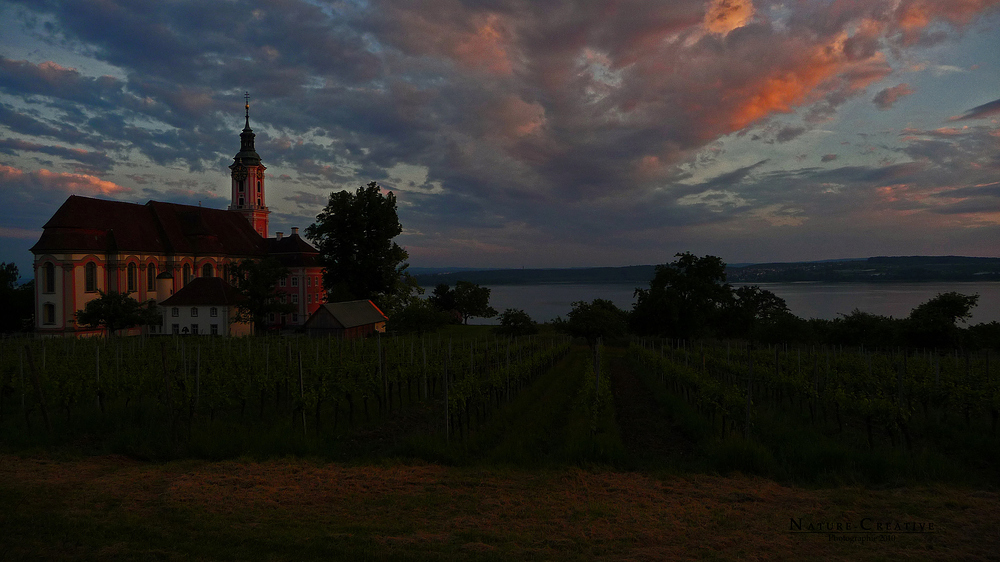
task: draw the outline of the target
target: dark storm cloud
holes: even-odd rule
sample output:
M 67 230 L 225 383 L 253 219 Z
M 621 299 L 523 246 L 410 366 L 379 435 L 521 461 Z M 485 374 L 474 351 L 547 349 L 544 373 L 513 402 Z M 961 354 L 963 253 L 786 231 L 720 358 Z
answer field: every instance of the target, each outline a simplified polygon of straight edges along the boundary
M 964 114 L 954 119 L 956 120 L 963 120 L 980 119 L 994 116 L 1000 114 L 1000 99 L 972 108 Z
M 123 96 L 123 83 L 111 76 L 93 77 L 82 76 L 76 69 L 66 68 L 54 62 L 46 62 L 39 64 L 0 58 L 0 90 L 14 95 L 41 95 L 69 101 L 86 106 L 105 109 L 112 108 Z
M 15 133 L 37 137 L 45 137 L 70 142 L 82 140 L 85 136 L 77 129 L 66 125 L 56 126 L 23 112 L 16 111 L 4 104 L 0 104 L 0 122 Z
M 783 127 L 776 136 L 777 142 L 781 143 L 788 142 L 797 138 L 808 130 L 804 127 Z
M 106 171 L 112 167 L 113 161 L 106 154 L 56 146 L 47 146 L 16 139 L 0 139 L 0 152 L 12 154 L 18 151 L 27 152 L 35 152 L 60 157 L 67 160 L 77 162 L 95 171 Z
M 978 199 L 976 200 L 967 200 L 951 204 L 943 205 L 929 209 L 929 212 L 945 215 L 959 215 L 989 213 L 1000 213 L 1000 200 L 993 199 L 987 200 Z
M 904 83 L 899 85 L 881 90 L 873 99 L 873 103 L 880 109 L 885 110 L 891 108 L 900 99 L 915 92 L 909 85 Z
M 1000 183 L 990 183 L 992 184 L 972 186 L 944 191 L 933 195 L 935 197 L 946 198 L 983 197 L 995 197 L 1000 198 Z

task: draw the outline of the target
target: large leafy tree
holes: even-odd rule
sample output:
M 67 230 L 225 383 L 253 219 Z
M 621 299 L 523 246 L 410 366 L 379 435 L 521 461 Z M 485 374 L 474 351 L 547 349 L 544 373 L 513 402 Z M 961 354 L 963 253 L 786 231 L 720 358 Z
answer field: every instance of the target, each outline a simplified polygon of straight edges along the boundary
M 461 314 L 463 319 L 463 323 L 467 324 L 470 317 L 474 317 L 491 318 L 497 316 L 497 311 L 489 305 L 491 289 L 487 287 L 482 287 L 476 284 L 464 281 L 460 281 L 456 283 L 454 291 L 456 308 Z
M 538 332 L 538 326 L 524 310 L 509 308 L 499 315 L 500 325 L 494 329 L 495 333 L 503 335 L 516 336 L 530 335 Z
M 426 299 L 416 298 L 390 316 L 388 322 L 388 327 L 391 332 L 425 334 L 451 323 L 452 318 L 449 314 L 438 309 Z
M 34 285 L 34 280 L 18 286 L 19 274 L 17 266 L 12 263 L 0 262 L 0 332 L 11 332 L 25 329 L 27 323 L 29 327 L 33 309 Z
M 243 299 L 237 306 L 238 313 L 234 321 L 253 323 L 255 334 L 262 334 L 266 328 L 267 316 L 272 313 L 279 314 L 289 313 L 295 310 L 292 305 L 281 302 L 277 288 L 278 282 L 289 274 L 288 269 L 274 258 L 267 258 L 260 260 L 244 259 L 231 268 L 231 283 Z
M 396 198 L 392 192 L 383 193 L 377 182 L 371 182 L 367 186 L 359 187 L 354 193 L 343 191 L 332 193 L 326 206 L 306 230 L 306 236 L 317 245 L 324 268 L 324 286 L 331 288 L 331 298 L 338 300 L 359 299 L 371 299 L 381 305 L 390 304 L 400 293 L 411 294 L 414 285 L 405 280 L 409 277 L 406 272 L 408 253 L 392 240 L 403 231 L 398 219 Z M 396 298 L 404 305 L 408 300 Z
M 430 303 L 443 312 L 457 312 L 461 317 L 463 323 L 467 324 L 469 318 L 476 317 L 491 318 L 497 316 L 497 311 L 489 305 L 491 289 L 465 281 L 458 281 L 454 289 L 450 288 L 447 284 L 438 284 L 429 298 Z
M 435 288 L 427 300 L 440 311 L 450 311 L 457 310 L 457 306 L 455 300 L 455 292 L 448 284 L 440 283 Z
M 912 345 L 931 347 L 950 347 L 962 345 L 962 329 L 957 326 L 959 322 L 964 323 L 972 316 L 972 310 L 978 303 L 979 295 L 966 295 L 955 292 L 938 293 L 938 295 L 913 309 L 907 320 L 908 339 Z
M 598 339 L 621 336 L 627 332 L 627 313 L 616 306 L 612 301 L 604 299 L 595 299 L 591 302 L 579 301 L 572 303 L 572 308 L 568 315 L 567 320 L 557 319 L 555 323 L 556 328 L 573 336 L 584 338 L 592 348 L 596 346 Z
M 738 337 L 747 337 L 752 342 L 759 339 L 759 332 L 762 327 L 772 324 L 785 316 L 789 314 L 786 302 L 772 292 L 755 286 L 740 286 L 732 292 L 733 297 L 728 304 L 727 315 L 727 323 L 730 333 Z
M 106 293 L 99 290 L 99 297 L 88 302 L 82 310 L 76 312 L 77 320 L 81 325 L 105 329 L 109 335 L 113 335 L 119 330 L 142 325 L 156 325 L 162 321 L 154 300 L 149 300 L 142 303 L 129 296 L 128 292 L 110 291 Z
M 633 328 L 639 333 L 681 338 L 700 337 L 717 332 L 723 318 L 723 313 L 732 299 L 731 287 L 726 281 L 725 264 L 719 257 L 711 256 L 698 257 L 688 252 L 676 255 L 677 259 L 673 263 L 657 266 L 649 289 L 635 289 L 636 300 L 631 317 Z

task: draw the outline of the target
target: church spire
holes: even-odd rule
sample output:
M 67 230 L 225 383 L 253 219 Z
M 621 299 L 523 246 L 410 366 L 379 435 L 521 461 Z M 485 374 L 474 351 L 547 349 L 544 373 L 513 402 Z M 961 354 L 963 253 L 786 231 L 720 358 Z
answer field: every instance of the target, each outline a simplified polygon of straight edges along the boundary
M 253 131 L 250 129 L 249 120 L 249 92 L 245 92 L 245 98 L 246 102 L 245 106 L 246 112 L 246 122 L 244 131 L 251 132 Z
M 266 238 L 268 234 L 268 217 L 269 211 L 265 204 L 265 197 L 264 184 L 266 167 L 261 163 L 261 159 L 255 150 L 254 143 L 255 135 L 249 125 L 249 93 L 245 92 L 245 127 L 240 135 L 241 143 L 240 151 L 234 156 L 234 163 L 230 165 L 232 180 L 232 201 L 229 209 L 239 211 L 244 215 L 254 228 L 262 237 Z

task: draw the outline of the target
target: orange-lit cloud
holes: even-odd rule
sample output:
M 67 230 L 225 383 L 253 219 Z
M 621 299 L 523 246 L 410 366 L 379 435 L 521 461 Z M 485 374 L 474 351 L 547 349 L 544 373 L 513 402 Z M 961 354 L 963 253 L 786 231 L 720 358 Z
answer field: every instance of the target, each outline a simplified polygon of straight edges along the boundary
M 709 0 L 707 11 L 705 16 L 704 25 L 709 32 L 720 34 L 725 34 L 733 30 L 746 25 L 753 18 L 754 9 L 752 0 Z
M 882 53 L 875 53 L 871 58 L 859 61 L 851 60 L 844 54 L 843 47 L 846 36 L 840 36 L 830 43 L 817 45 L 806 51 L 792 66 L 776 68 L 771 72 L 727 94 L 736 101 L 729 122 L 732 130 L 738 130 L 774 113 L 788 113 L 795 107 L 819 100 L 824 95 L 834 94 L 834 98 L 845 99 L 856 94 L 891 73 L 891 69 Z
M 464 64 L 472 67 L 481 68 L 496 74 L 511 74 L 513 66 L 508 51 L 510 43 L 508 33 L 499 17 L 491 13 L 484 21 L 480 22 L 474 31 L 466 34 L 458 39 L 453 48 L 456 58 Z
M 20 184 L 23 188 L 40 189 L 46 191 L 55 191 L 67 194 L 115 196 L 133 193 L 132 189 L 118 185 L 91 175 L 67 173 L 58 173 L 43 169 L 33 172 L 25 172 L 19 169 L 4 165 L 0 165 L 0 185 L 11 184 Z
M 508 95 L 498 102 L 492 112 L 493 121 L 503 135 L 508 138 L 515 139 L 541 133 L 546 122 L 544 109 L 539 103 L 529 103 L 514 95 Z
M 1000 2 L 995 0 L 903 0 L 897 3 L 895 23 L 902 32 L 904 44 L 911 44 L 920 40 L 920 34 L 937 21 L 945 22 L 955 26 L 964 26 L 988 9 L 998 6 Z
M 514 65 L 512 32 L 502 16 L 492 13 L 465 14 L 454 10 L 451 6 L 430 4 L 418 6 L 386 6 L 387 17 L 398 20 L 394 23 L 402 25 L 389 40 L 398 44 L 409 52 L 449 58 L 465 69 L 472 69 L 498 75 L 508 75 L 513 71 Z

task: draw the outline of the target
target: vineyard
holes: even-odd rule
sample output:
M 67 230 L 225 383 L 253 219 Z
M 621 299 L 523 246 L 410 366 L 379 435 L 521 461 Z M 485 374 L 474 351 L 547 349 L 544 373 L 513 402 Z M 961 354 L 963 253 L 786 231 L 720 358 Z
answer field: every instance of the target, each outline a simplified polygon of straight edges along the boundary
M 678 396 L 702 416 L 717 440 L 740 438 L 753 442 L 762 436 L 758 426 L 763 421 L 803 427 L 816 436 L 830 437 L 857 450 L 894 451 L 912 458 L 928 453 L 970 455 L 976 464 L 995 465 L 998 424 L 1000 416 L 1000 384 L 989 353 L 977 354 L 831 348 L 790 349 L 778 346 L 753 349 L 746 345 L 721 344 L 692 347 L 684 343 L 642 341 L 634 342 L 629 354 L 668 390 Z
M 56 445 L 149 458 L 317 455 L 339 460 L 401 456 L 440 462 L 497 462 L 527 465 L 596 462 L 641 469 L 672 466 L 682 470 L 749 471 L 772 477 L 818 481 L 826 473 L 865 480 L 963 478 L 965 472 L 983 477 L 999 466 L 1000 385 L 991 355 L 835 348 L 750 347 L 746 344 L 634 339 L 627 348 L 601 345 L 591 349 L 556 334 L 516 338 L 467 331 L 447 336 L 378 337 L 361 340 L 284 337 L 229 339 L 195 337 L 25 340 L 0 342 L 0 444 L 15 448 Z
M 485 422 L 496 408 L 510 401 L 537 375 L 550 368 L 570 347 L 566 338 L 458 338 L 378 337 L 360 340 L 293 338 L 134 338 L 4 341 L 0 348 L 0 425 L 8 435 L 49 433 L 88 424 L 153 427 L 175 442 L 228 424 L 269 429 L 276 427 L 303 438 L 331 436 L 354 427 L 374 424 L 407 410 L 424 412 L 423 431 L 449 440 L 464 440 L 470 429 Z

